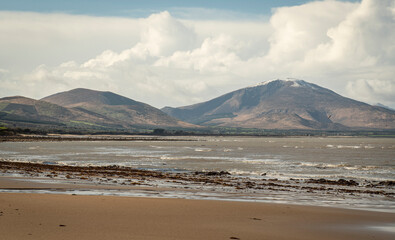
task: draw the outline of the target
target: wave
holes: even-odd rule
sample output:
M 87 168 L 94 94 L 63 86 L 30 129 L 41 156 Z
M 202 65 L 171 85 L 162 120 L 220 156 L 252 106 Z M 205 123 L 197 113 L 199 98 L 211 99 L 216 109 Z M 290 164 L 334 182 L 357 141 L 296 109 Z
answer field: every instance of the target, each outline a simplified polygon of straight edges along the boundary
M 238 169 L 231 169 L 226 171 L 232 174 L 232 175 L 247 176 L 253 175 L 254 176 L 261 176 L 266 173 L 263 172 L 255 171 L 242 170 Z
M 301 166 L 313 167 L 318 168 L 341 168 L 349 170 L 369 170 L 382 168 L 382 167 L 370 165 L 365 166 L 363 165 L 354 165 L 343 163 L 336 164 L 326 163 L 316 163 L 306 162 L 302 162 L 298 164 Z
M 262 164 L 277 165 L 281 165 L 285 164 L 285 162 L 277 159 L 245 159 L 240 161 L 243 163 L 252 164 Z
M 362 149 L 360 148 L 368 149 L 372 149 L 376 148 L 376 146 L 368 145 L 335 145 L 330 144 L 326 145 L 326 148 L 335 149 Z M 384 148 L 384 146 L 381 146 L 381 148 Z
M 210 152 L 213 150 L 209 148 L 195 148 L 194 151 L 199 152 Z

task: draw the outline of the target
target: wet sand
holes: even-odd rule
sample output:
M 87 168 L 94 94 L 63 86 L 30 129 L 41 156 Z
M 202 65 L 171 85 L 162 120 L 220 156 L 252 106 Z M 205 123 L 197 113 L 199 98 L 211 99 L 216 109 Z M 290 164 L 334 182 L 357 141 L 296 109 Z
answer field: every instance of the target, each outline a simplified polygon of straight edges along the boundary
M 0 227 L 1 239 L 125 239 L 257 239 L 391 239 L 395 238 L 395 233 L 380 231 L 370 227 L 377 226 L 395 226 L 395 213 L 389 213 L 339 209 L 334 208 L 243 202 L 171 199 L 69 195 L 10 193 L 0 193 Z M 39 185 L 0 178 L 0 187 L 4 189 L 38 188 L 46 188 L 45 184 Z

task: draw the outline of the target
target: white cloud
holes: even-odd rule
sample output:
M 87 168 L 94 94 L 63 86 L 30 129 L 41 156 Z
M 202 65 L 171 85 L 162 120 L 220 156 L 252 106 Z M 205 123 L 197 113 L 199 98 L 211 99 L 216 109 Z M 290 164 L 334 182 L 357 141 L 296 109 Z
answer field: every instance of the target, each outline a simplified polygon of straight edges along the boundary
M 186 50 L 190 49 L 194 47 L 196 38 L 193 30 L 188 28 L 179 21 L 172 17 L 169 12 L 165 11 L 158 14 L 152 14 L 145 22 L 145 28 L 142 34 L 142 44 L 145 45 L 151 55 L 156 56 L 166 56 L 172 53 L 177 50 Z
M 80 87 L 114 91 L 137 100 L 161 107 L 165 105 L 178 106 L 204 101 L 232 90 L 275 78 L 296 77 L 328 87 L 344 95 L 371 103 L 379 102 L 395 107 L 395 31 L 395 2 L 388 0 L 378 1 L 370 0 L 354 3 L 327 0 L 296 6 L 276 9 L 269 21 L 262 20 L 185 20 L 174 18 L 168 11 L 154 14 L 145 19 L 125 19 L 27 13 L 0 13 L 0 19 L 10 19 L 10 27 L 0 23 L 0 34 L 12 34 L 4 42 L 9 55 L 16 52 L 13 64 L 17 64 L 22 51 L 34 46 L 35 51 L 44 53 L 43 62 L 38 62 L 39 55 L 33 54 L 32 60 L 37 66 L 34 71 L 26 70 L 22 74 L 14 72 L 5 62 L 6 58 L 0 55 L 0 80 L 2 84 L 1 95 L 22 94 L 35 97 L 42 97 L 57 91 Z M 12 39 L 18 39 L 17 35 L 37 37 L 26 43 L 11 44 Z M 74 47 L 74 51 L 65 57 L 57 54 Z M 99 24 L 104 25 L 98 30 L 89 30 Z M 46 42 L 50 48 L 45 49 L 40 41 Z M 23 24 L 17 25 L 17 15 Z M 60 45 L 54 44 L 56 39 L 60 39 Z M 64 45 L 66 50 L 55 49 Z M 29 26 L 28 19 L 35 19 Z M 91 48 L 81 44 L 93 44 Z M 81 42 L 77 38 L 77 34 L 81 35 Z M 23 84 L 30 88 L 22 89 Z M 116 29 L 110 29 L 116 24 Z
M 394 98 L 395 87 L 395 83 L 391 81 L 385 81 L 374 79 L 364 80 L 366 79 L 358 79 L 360 80 L 352 81 L 348 82 L 346 87 L 351 97 L 358 99 L 362 101 L 371 101 L 371 99 L 375 99 L 376 103 L 380 103 L 386 105 L 393 104 Z
M 240 60 L 237 53 L 241 50 L 243 42 L 238 42 L 228 36 L 221 35 L 214 38 L 206 38 L 203 42 L 200 47 L 190 51 L 178 51 L 169 57 L 160 59 L 156 62 L 155 66 L 162 66 L 179 68 L 190 69 L 202 72 L 220 72 L 225 73 L 230 71 L 229 68 L 238 63 Z
M 141 19 L 115 18 L 96 17 L 62 14 L 45 14 L 29 12 L 12 12 L 0 11 L 0 67 L 14 71 L 25 72 L 34 68 L 41 64 L 45 64 L 53 66 L 72 60 L 79 62 L 89 59 L 103 51 L 109 49 L 116 51 L 120 51 L 129 47 L 137 43 L 140 39 L 141 25 Z
M 330 62 L 334 61 L 350 66 L 369 66 L 386 63 L 394 64 L 395 56 L 395 50 L 394 46 L 395 34 L 391 29 L 395 29 L 394 15 L 390 7 L 395 1 L 389 0 L 378 1 L 372 0 L 365 0 L 353 11 L 347 15 L 345 19 L 338 25 L 329 29 L 327 34 L 330 39 L 327 43 L 320 44 L 318 48 L 313 51 L 315 55 L 315 60 L 317 57 L 322 61 Z
M 327 34 L 328 29 L 338 24 L 345 19 L 347 15 L 357 7 L 356 4 L 346 2 L 326 1 L 321 2 L 314 2 L 300 6 L 279 8 L 275 12 L 270 21 L 275 31 L 270 38 L 271 47 L 267 57 L 271 61 L 277 62 L 300 61 L 305 57 L 306 53 L 323 43 L 329 41 L 329 37 Z

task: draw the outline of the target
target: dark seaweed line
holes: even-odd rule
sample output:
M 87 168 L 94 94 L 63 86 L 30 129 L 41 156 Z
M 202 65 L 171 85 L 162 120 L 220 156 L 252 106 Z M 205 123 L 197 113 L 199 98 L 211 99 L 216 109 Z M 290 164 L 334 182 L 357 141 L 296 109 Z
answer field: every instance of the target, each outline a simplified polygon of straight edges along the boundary
M 100 181 L 112 183 L 121 183 L 113 178 L 118 178 L 122 179 L 122 185 L 143 185 L 142 181 L 161 180 L 183 185 L 190 183 L 195 184 L 214 185 L 234 188 L 236 190 L 260 190 L 283 191 L 302 190 L 308 192 L 316 192 L 337 193 L 360 194 L 382 195 L 392 198 L 395 194 L 392 190 L 394 185 L 394 181 L 371 183 L 365 186 L 360 186 L 356 181 L 340 179 L 339 180 L 311 179 L 303 180 L 293 179 L 288 181 L 275 179 L 265 179 L 253 180 L 249 178 L 240 178 L 224 171 L 174 173 L 136 169 L 128 167 L 114 165 L 106 166 L 81 166 L 51 165 L 38 163 L 20 162 L 0 160 L 0 168 L 5 174 L 9 171 L 17 171 L 34 176 L 41 174 L 49 178 L 55 178 L 62 174 L 66 179 L 92 180 L 94 178 Z

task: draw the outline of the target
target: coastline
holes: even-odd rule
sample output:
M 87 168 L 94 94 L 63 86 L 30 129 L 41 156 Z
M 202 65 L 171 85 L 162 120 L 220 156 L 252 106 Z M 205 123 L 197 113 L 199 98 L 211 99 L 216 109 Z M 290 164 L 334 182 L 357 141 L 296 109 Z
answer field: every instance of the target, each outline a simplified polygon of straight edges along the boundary
M 20 135 L 0 136 L 0 142 L 59 142 L 82 141 L 87 141 L 91 142 L 98 141 L 198 141 L 196 140 L 189 139 L 184 136 L 170 136 L 142 135 L 89 135 L 59 134 L 49 134 L 47 135 Z
M 394 134 L 389 134 L 385 132 L 381 134 L 372 135 L 366 134 L 359 134 L 357 132 L 350 132 L 347 134 L 324 134 L 309 132 L 304 133 L 306 134 L 269 134 L 265 135 L 255 134 L 206 134 L 174 135 L 170 134 L 166 135 L 140 134 L 26 134 L 4 135 L 0 135 L 0 142 L 59 142 L 82 141 L 87 141 L 91 142 L 100 141 L 169 141 L 175 142 L 182 141 L 207 141 L 203 138 L 214 137 L 230 137 L 253 138 L 302 138 L 306 137 L 313 138 L 358 138 L 362 137 L 371 138 L 395 138 Z
M 85 184 L 26 181 L 26 178 L 8 177 L 0 177 L 0 190 L 11 190 L 7 192 L 0 192 L 0 231 L 5 239 L 56 239 L 60 237 L 64 239 L 150 239 L 258 239 L 324 239 L 392 239 L 395 235 L 395 213 L 387 212 L 356 210 L 332 207 L 324 207 L 288 204 L 268 203 L 248 201 L 199 200 L 159 197 L 134 197 L 90 195 L 83 191 L 106 190 L 145 191 L 153 193 L 172 189 L 138 186 Z
M 323 179 L 295 179 L 285 180 L 266 178 L 257 179 L 246 177 L 235 176 L 225 171 L 209 171 L 181 172 L 147 170 L 115 165 L 97 166 L 77 166 L 61 165 L 50 162 L 37 163 L 14 161 L 0 159 L 0 192 L 21 193 L 36 193 L 69 194 L 120 196 L 139 197 L 175 198 L 256 202 L 275 203 L 285 203 L 292 204 L 296 201 L 299 205 L 340 207 L 347 209 L 360 209 L 395 213 L 395 209 L 392 204 L 394 198 L 393 181 L 359 182 L 342 179 L 335 180 Z M 10 189 L 9 184 L 18 186 Z
M 41 161 L 34 162 L 9 159 L 0 159 L 0 229 L 6 239 L 196 239 L 357 239 L 393 239 L 395 235 L 395 222 L 393 181 L 357 181 L 345 179 L 327 179 L 319 178 L 283 180 L 265 176 L 257 178 L 241 176 L 224 171 L 161 171 L 117 165 L 67 165 L 45 158 Z M 190 144 L 200 151 L 202 144 Z

